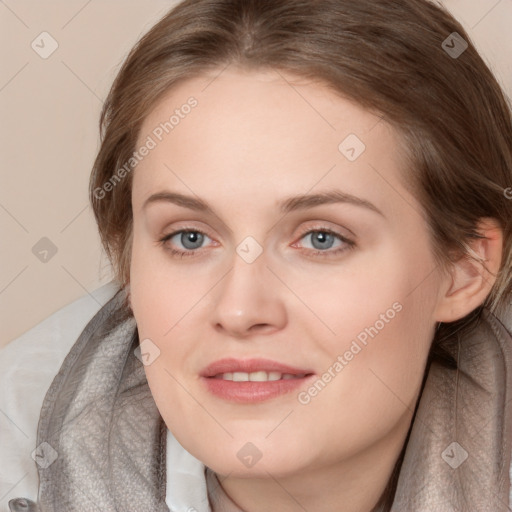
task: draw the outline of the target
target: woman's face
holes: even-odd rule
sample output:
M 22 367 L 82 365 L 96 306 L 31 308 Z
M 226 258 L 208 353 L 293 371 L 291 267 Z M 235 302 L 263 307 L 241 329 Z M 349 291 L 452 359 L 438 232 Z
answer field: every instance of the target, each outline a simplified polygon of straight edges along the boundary
M 170 91 L 145 120 L 137 142 L 138 160 L 133 177 L 134 234 L 131 267 L 131 302 L 142 344 L 148 382 L 159 410 L 169 429 L 189 452 L 219 473 L 246 476 L 291 475 L 369 455 L 394 456 L 405 439 L 421 384 L 428 351 L 434 331 L 442 281 L 430 248 L 427 226 L 417 201 L 401 183 L 402 164 L 397 136 L 384 121 L 322 87 L 278 72 L 246 72 L 229 70 L 184 82 Z

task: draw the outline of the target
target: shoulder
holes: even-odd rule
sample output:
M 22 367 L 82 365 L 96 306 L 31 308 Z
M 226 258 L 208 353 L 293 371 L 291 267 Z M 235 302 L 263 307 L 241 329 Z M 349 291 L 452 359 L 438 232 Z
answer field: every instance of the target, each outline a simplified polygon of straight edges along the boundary
M 31 455 L 36 446 L 37 428 L 41 406 L 45 395 L 67 354 L 88 322 L 101 307 L 114 295 L 119 288 L 116 282 L 112 281 L 90 293 L 85 295 L 59 310 L 0 350 L 0 461 L 0 512 L 9 512 L 8 501 L 13 498 L 22 496 L 33 500 L 37 500 L 38 480 L 37 467 Z

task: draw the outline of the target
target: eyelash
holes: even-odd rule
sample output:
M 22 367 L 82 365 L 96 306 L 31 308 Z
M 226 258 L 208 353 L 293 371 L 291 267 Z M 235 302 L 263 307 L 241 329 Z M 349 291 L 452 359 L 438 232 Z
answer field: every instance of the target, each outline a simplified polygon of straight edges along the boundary
M 333 250 L 323 250 L 308 249 L 309 254 L 322 257 L 332 257 L 346 251 L 349 251 L 355 248 L 356 244 L 339 233 L 328 228 L 322 227 L 316 227 L 306 231 L 300 235 L 299 240 L 312 233 L 326 233 L 334 236 L 344 243 L 344 245 Z M 201 249 L 183 251 L 167 247 L 165 246 L 166 242 L 176 235 L 182 233 L 198 233 L 210 238 L 204 231 L 196 228 L 184 228 L 166 235 L 158 240 L 158 244 L 162 246 L 174 256 L 181 257 L 195 257 Z

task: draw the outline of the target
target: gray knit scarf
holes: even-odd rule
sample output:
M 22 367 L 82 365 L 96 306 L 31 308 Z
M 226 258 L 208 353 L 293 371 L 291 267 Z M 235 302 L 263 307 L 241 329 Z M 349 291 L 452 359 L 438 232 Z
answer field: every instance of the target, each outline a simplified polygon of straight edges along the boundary
M 126 291 L 120 290 L 90 321 L 70 351 L 47 393 L 41 410 L 37 444 L 48 443 L 59 455 L 48 468 L 38 465 L 40 483 L 37 507 L 32 508 L 41 512 L 79 512 L 90 511 L 113 512 L 163 512 L 169 510 L 165 502 L 166 482 L 166 427 L 155 404 L 148 386 L 143 366 L 134 353 L 139 341 L 134 318 L 124 306 Z M 394 512 L 502 512 L 509 511 L 510 468 L 512 445 L 512 328 L 508 319 L 506 326 L 484 308 L 480 323 L 467 338 L 451 343 L 449 349 L 459 369 L 448 368 L 434 361 L 430 365 L 406 445 L 392 506 L 379 510 Z

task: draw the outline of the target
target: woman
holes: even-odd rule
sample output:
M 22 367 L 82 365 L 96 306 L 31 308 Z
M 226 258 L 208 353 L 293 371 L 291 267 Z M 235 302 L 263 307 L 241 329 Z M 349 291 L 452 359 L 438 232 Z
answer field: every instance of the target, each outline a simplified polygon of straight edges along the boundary
M 169 12 L 133 49 L 115 80 L 102 113 L 102 144 L 91 175 L 90 196 L 104 247 L 113 264 L 120 291 L 93 318 L 71 350 L 47 394 L 38 424 L 40 510 L 343 511 L 509 510 L 512 423 L 510 415 L 511 363 L 512 137 L 509 107 L 496 81 L 460 25 L 443 9 L 426 1 L 186 0 Z M 11 501 L 11 510 L 35 504 Z

